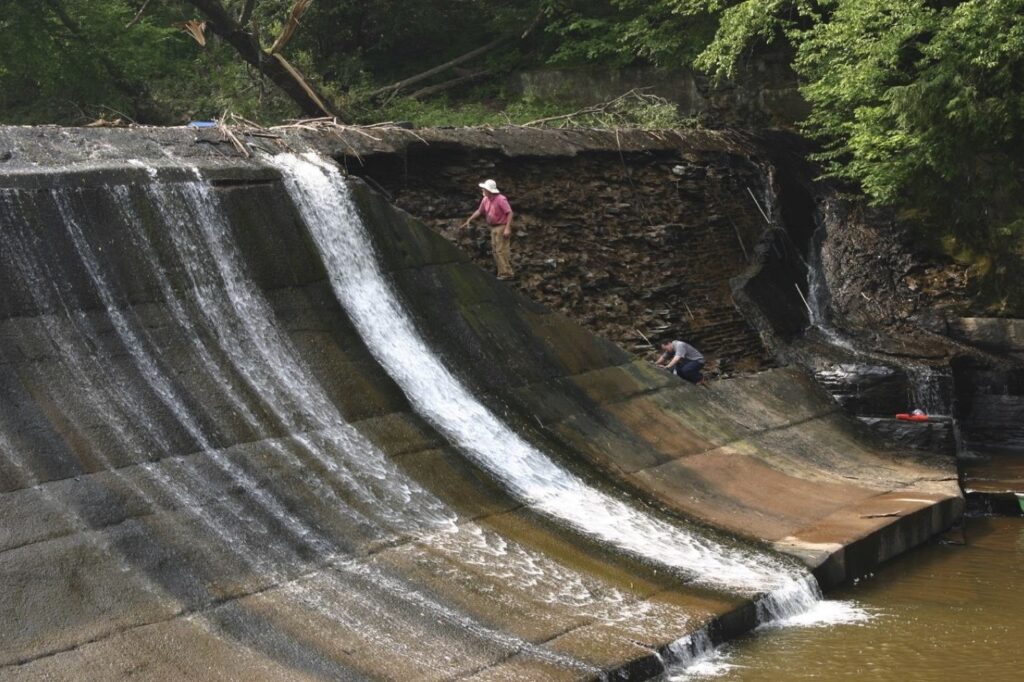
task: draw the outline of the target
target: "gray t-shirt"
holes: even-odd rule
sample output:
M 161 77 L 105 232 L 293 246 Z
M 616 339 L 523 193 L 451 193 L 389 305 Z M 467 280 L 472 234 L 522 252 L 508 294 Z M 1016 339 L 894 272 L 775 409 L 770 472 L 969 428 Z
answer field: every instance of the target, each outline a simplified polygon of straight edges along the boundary
M 680 357 L 683 361 L 703 361 L 704 359 L 703 355 L 693 346 L 681 341 L 672 341 L 673 351 L 676 357 Z

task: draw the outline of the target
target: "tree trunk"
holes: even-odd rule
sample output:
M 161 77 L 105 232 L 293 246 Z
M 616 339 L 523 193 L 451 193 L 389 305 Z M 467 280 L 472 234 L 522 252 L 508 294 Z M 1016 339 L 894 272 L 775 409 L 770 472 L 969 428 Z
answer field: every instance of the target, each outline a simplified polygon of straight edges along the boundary
M 490 75 L 490 71 L 484 70 L 471 73 L 434 85 L 422 88 L 410 94 L 409 98 L 416 99 L 426 98 L 458 86 Z
M 258 38 L 240 25 L 219 0 L 186 0 L 206 17 L 209 29 L 233 47 L 244 60 L 269 79 L 297 104 L 305 116 L 337 115 L 325 97 L 295 69 L 282 58 L 267 54 L 260 45 Z
M 374 97 L 393 92 L 428 79 L 433 76 L 453 68 L 493 50 L 511 40 L 511 36 L 503 36 L 485 45 L 450 61 L 413 76 L 371 92 L 369 97 Z

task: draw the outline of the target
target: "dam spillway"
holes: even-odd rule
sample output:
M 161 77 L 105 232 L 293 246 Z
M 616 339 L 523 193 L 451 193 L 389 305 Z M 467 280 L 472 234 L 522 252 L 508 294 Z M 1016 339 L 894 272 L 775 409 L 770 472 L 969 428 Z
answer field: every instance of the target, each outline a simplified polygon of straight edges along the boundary
M 701 389 L 682 384 L 505 288 L 469 263 L 465 256 L 361 184 L 348 182 L 323 155 L 242 158 L 190 143 L 189 131 L 151 132 L 152 146 L 118 155 L 118 131 L 85 138 L 86 151 L 60 152 L 0 171 L 1 286 L 0 569 L 5 588 L 0 607 L 0 679 L 75 679 L 251 677 L 257 679 L 585 679 L 613 673 L 642 678 L 660 672 L 677 641 L 698 632 L 723 637 L 816 599 L 810 568 L 826 583 L 852 576 L 939 531 L 958 513 L 960 498 L 942 466 L 905 457 L 867 442 L 803 374 L 783 368 Z M 32 136 L 12 129 L 4 136 L 31 157 Z

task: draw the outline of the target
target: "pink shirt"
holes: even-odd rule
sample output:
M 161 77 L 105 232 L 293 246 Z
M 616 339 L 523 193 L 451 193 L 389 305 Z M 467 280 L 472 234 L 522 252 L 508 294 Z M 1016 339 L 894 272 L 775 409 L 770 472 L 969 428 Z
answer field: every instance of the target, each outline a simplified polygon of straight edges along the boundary
M 504 195 L 499 194 L 495 196 L 489 195 L 483 198 L 478 209 L 486 216 L 488 223 L 492 226 L 504 225 L 512 212 L 510 205 L 507 199 Z

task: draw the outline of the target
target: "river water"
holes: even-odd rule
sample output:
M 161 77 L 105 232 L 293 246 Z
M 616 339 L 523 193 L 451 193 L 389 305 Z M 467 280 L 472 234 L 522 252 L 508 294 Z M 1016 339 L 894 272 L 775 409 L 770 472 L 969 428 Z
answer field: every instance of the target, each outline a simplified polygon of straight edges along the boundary
M 929 682 L 972 679 L 989 682 L 1020 680 L 1024 670 L 1024 518 L 987 517 L 966 519 L 963 545 L 934 542 L 888 563 L 873 576 L 830 593 L 831 598 L 855 601 L 872 616 L 865 624 L 829 627 L 765 629 L 722 648 L 710 660 L 670 679 L 674 681 L 712 679 L 718 682 L 773 682 L 796 680 L 861 680 L 904 682 Z

